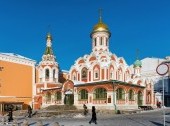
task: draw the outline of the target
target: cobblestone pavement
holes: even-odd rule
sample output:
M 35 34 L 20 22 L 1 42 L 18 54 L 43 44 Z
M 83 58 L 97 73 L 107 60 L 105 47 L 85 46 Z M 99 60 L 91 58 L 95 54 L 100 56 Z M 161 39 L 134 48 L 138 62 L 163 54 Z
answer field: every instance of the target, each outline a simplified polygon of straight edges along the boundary
M 53 126 L 54 121 L 55 122 L 59 122 L 60 126 L 100 126 L 163 126 L 163 114 L 162 110 L 156 110 L 152 111 L 148 111 L 136 114 L 128 114 L 110 115 L 105 115 L 99 114 L 97 115 L 98 121 L 97 119 L 97 124 L 91 123 L 93 124 L 90 124 L 88 123 L 91 117 L 90 113 L 86 116 L 79 115 L 72 117 L 67 118 L 63 116 L 64 117 L 53 117 L 45 118 L 47 117 L 41 118 L 27 118 L 17 117 L 16 120 L 18 124 L 18 126 L 21 126 L 25 119 L 28 121 L 29 126 L 37 126 L 38 123 L 36 122 L 41 121 L 43 125 L 44 126 Z M 166 109 L 166 126 L 170 126 L 170 109 Z

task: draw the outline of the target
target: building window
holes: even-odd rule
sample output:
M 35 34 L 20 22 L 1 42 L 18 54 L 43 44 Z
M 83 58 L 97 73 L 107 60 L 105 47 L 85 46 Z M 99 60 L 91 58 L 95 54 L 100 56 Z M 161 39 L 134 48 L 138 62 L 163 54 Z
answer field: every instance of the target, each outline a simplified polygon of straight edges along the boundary
M 83 68 L 81 72 L 81 75 L 82 79 L 87 79 L 87 68 Z
M 138 105 L 142 105 L 143 103 L 143 96 L 141 91 L 138 91 Z
M 94 99 L 107 99 L 107 90 L 103 88 L 98 88 L 94 90 Z
M 76 74 L 76 73 L 75 71 L 72 75 L 72 80 L 76 80 L 77 79 Z
M 73 75 L 73 80 L 76 80 L 76 76 Z
M 120 70 L 118 70 L 118 80 L 122 81 L 122 71 Z
M 45 72 L 45 78 L 48 79 L 49 79 L 49 69 L 46 69 Z
M 98 71 L 96 71 L 94 75 L 96 80 L 97 79 L 99 78 Z
M 114 77 L 114 73 L 112 69 L 110 72 L 110 79 L 113 79 Z
M 108 46 L 108 39 L 106 37 L 106 46 Z
M 134 100 L 134 94 L 133 90 L 130 90 L 129 93 L 129 100 Z
M 46 94 L 46 101 L 49 102 L 51 101 L 51 94 L 52 93 L 48 92 Z
M 59 92 L 56 92 L 54 95 L 54 99 L 55 101 L 60 100 L 61 100 L 62 96 L 61 98 L 61 92 L 57 91 Z
M 79 100 L 87 100 L 88 98 L 88 91 L 84 89 L 83 88 L 80 92 L 79 90 Z
M 122 88 L 118 88 L 116 91 L 116 94 L 117 100 L 125 100 L 125 93 L 123 89 Z
M 97 46 L 97 38 L 95 38 L 94 41 L 94 46 Z

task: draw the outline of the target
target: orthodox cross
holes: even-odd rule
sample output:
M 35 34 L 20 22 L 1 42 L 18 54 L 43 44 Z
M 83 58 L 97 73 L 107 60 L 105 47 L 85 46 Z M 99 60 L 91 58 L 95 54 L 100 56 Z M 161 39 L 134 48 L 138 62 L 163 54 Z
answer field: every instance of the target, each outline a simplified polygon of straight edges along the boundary
M 100 7 L 99 12 L 99 22 L 102 22 L 102 9 Z
M 138 61 L 139 57 L 139 49 L 137 49 L 136 52 L 136 58 Z

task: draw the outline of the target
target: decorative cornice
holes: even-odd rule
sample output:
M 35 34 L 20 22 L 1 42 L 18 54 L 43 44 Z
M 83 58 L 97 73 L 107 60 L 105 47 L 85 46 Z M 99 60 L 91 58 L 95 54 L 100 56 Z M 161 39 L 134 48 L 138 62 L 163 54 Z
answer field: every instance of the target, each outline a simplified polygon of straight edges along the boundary
M 0 53 L 0 59 L 1 61 L 5 61 L 14 63 L 23 64 L 21 65 L 35 66 L 36 62 L 35 60 L 32 60 L 22 56 L 16 54 L 10 53 L 11 54 L 5 53 Z

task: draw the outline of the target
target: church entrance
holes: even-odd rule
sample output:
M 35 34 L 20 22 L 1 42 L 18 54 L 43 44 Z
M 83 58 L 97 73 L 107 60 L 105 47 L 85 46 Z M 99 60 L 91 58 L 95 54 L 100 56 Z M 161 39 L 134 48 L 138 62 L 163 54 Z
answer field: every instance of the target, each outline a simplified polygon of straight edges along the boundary
M 64 104 L 69 105 L 73 105 L 74 103 L 74 97 L 73 92 L 69 90 L 70 91 L 66 91 L 65 94 L 64 100 Z

